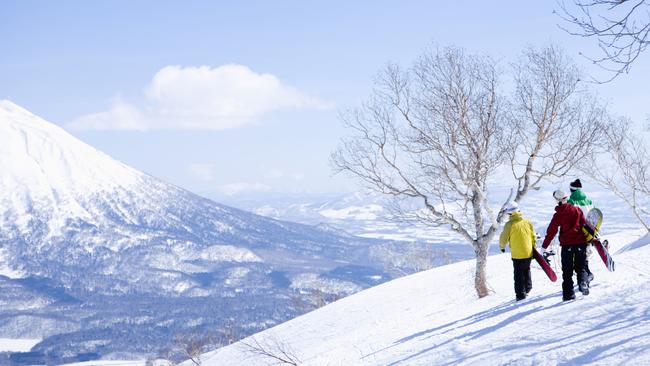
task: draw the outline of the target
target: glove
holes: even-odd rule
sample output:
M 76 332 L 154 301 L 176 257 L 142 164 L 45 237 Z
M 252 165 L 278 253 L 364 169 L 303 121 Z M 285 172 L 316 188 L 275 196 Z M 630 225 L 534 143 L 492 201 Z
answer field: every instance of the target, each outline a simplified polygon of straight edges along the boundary
M 503 253 L 505 253 L 505 249 L 502 248 L 501 251 Z

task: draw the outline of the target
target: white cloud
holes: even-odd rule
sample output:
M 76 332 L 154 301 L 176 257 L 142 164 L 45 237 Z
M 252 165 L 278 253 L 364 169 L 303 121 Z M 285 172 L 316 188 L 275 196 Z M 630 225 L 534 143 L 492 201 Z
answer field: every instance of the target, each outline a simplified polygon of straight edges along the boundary
M 239 127 L 253 122 L 273 111 L 290 108 L 330 108 L 331 106 L 317 99 L 307 96 L 295 88 L 284 84 L 273 74 L 259 74 L 242 65 L 229 64 L 213 68 L 207 66 L 193 67 L 167 66 L 158 71 L 145 89 L 146 106 L 141 109 L 117 99 L 108 111 L 83 116 L 72 122 L 67 126 L 78 129 L 129 129 L 134 130 L 157 129 L 185 129 L 218 130 Z
M 217 190 L 221 193 L 229 196 L 233 196 L 244 192 L 248 193 L 255 192 L 267 192 L 271 190 L 271 187 L 265 184 L 261 183 L 249 183 L 241 182 L 239 183 L 234 183 L 222 185 L 217 187 Z
M 191 176 L 195 179 L 206 182 L 214 181 L 214 164 L 190 164 L 188 167 L 188 171 Z
M 111 129 L 124 130 L 138 130 L 142 131 L 148 129 L 148 125 L 147 118 L 138 109 L 123 101 L 118 97 L 111 102 L 111 106 L 108 111 L 90 114 L 80 117 L 68 124 L 67 127 L 74 129 L 113 130 Z

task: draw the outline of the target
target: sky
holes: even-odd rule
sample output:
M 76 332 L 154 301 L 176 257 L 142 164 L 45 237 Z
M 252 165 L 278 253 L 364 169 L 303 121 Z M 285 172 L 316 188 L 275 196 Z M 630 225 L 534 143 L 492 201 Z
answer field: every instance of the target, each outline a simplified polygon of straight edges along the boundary
M 358 106 L 370 95 L 377 72 L 390 61 L 407 67 L 428 45 L 451 45 L 493 56 L 507 69 L 526 46 L 540 47 L 553 42 L 563 47 L 588 74 L 599 70 L 579 54 L 596 52 L 594 42 L 569 35 L 557 26 L 562 20 L 554 13 L 556 2 L 492 1 L 245 1 L 43 1 L 1 0 L 0 11 L 0 99 L 8 99 L 61 126 L 81 140 L 138 169 L 199 194 L 226 201 L 249 195 L 328 193 L 347 192 L 359 189 L 354 179 L 334 174 L 328 158 L 346 132 L 338 117 L 341 111 Z M 647 113 L 650 55 L 645 54 L 637 62 L 630 73 L 610 83 L 592 86 L 613 111 L 641 121 Z

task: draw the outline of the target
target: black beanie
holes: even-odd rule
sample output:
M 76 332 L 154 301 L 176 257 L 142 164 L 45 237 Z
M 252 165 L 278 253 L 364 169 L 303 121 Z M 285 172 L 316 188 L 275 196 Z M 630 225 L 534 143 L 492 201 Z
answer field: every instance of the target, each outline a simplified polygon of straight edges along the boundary
M 570 183 L 570 190 L 573 191 L 577 190 L 582 188 L 582 185 L 580 179 L 576 179 L 576 180 Z

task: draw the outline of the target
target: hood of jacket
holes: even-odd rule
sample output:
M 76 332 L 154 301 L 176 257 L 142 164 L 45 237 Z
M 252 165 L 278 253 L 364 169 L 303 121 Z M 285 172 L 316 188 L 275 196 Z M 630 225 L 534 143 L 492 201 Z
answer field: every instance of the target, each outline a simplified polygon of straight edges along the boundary
M 513 222 L 517 221 L 522 220 L 523 216 L 521 212 L 518 211 L 511 214 L 510 217 L 509 221 Z
M 500 247 L 501 249 L 505 249 L 506 245 L 509 245 L 511 250 L 511 255 L 513 259 L 522 259 L 531 258 L 533 255 L 533 249 L 536 243 L 535 232 L 532 223 L 528 220 L 523 218 L 522 212 L 515 212 L 510 215 L 509 221 L 505 225 L 499 239 Z

